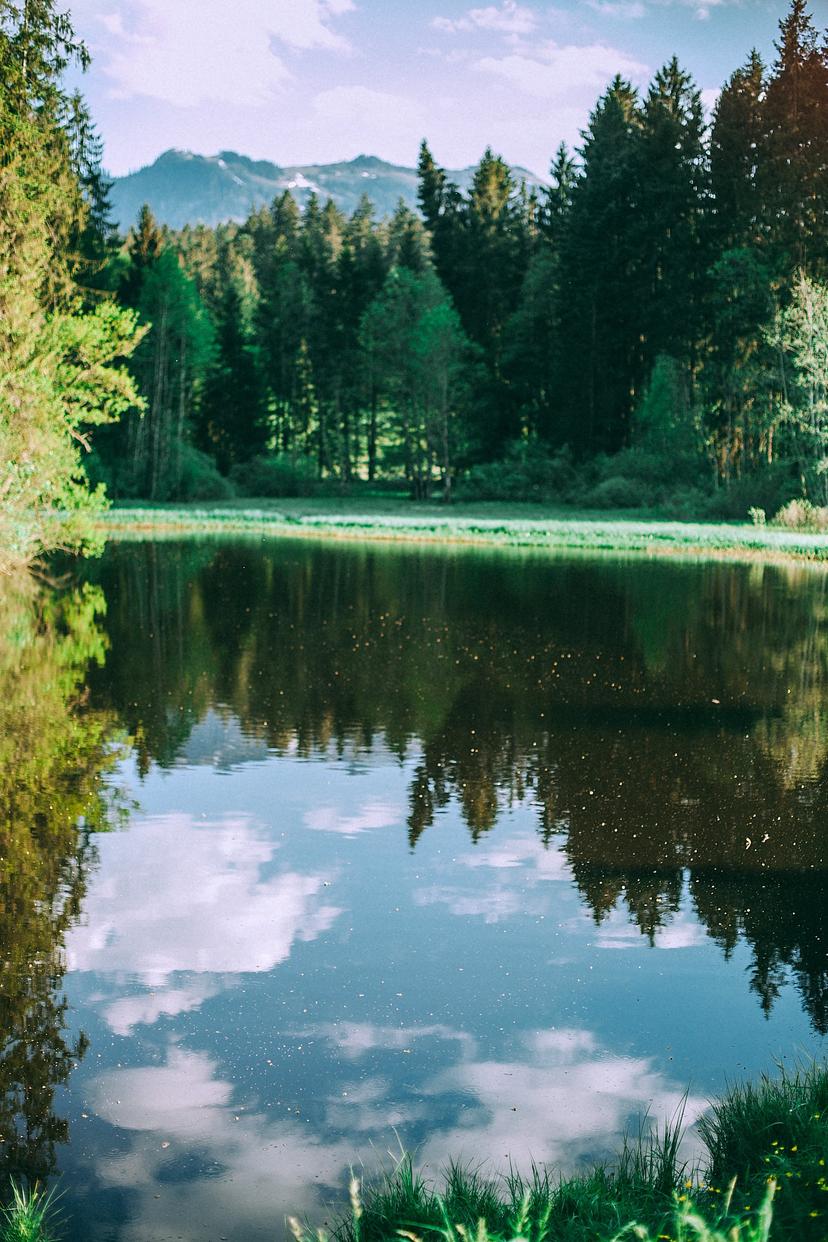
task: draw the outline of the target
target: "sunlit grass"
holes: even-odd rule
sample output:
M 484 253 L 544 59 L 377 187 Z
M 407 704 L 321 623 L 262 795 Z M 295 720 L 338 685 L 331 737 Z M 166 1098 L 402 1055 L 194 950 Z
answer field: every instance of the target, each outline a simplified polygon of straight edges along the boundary
M 53 1230 L 56 1223 L 56 1196 L 54 1191 L 44 1191 L 37 1185 L 27 1189 L 11 1182 L 11 1201 L 0 1210 L 0 1242 L 52 1242 L 55 1237 Z
M 209 506 L 126 506 L 113 509 L 101 520 L 110 537 L 122 538 L 171 535 L 252 533 L 258 535 L 328 537 L 450 543 L 541 549 L 578 549 L 601 551 L 757 556 L 781 556 L 828 561 L 828 533 L 812 533 L 744 523 L 702 523 L 661 520 L 645 515 L 616 515 L 576 513 L 534 505 L 482 504 L 454 506 L 448 509 L 435 505 L 417 506 L 405 501 L 365 501 L 325 498 L 250 504 L 228 503 Z

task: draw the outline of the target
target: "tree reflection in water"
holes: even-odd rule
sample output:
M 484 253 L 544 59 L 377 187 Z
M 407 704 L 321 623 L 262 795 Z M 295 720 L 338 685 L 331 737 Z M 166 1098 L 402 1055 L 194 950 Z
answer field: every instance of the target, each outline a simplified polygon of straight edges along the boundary
M 0 1185 L 7 1186 L 9 1175 L 31 1181 L 44 1179 L 54 1170 L 56 1145 L 68 1140 L 67 1122 L 56 1113 L 55 1094 L 87 1047 L 84 1035 L 71 1039 L 67 1030 L 67 1004 L 62 994 L 64 934 L 79 916 L 94 855 L 89 833 L 105 828 L 118 807 L 100 782 L 116 761 L 111 715 L 87 709 L 83 685 L 89 661 L 103 662 L 105 638 L 99 623 L 104 601 L 99 589 L 88 587 L 58 594 L 26 577 L 0 577 L 0 821 Z
M 95 572 L 109 600 L 110 656 L 92 676 L 94 704 L 115 713 L 134 738 L 140 766 L 172 764 L 208 707 L 238 719 L 247 738 L 278 752 L 371 754 L 378 747 L 414 761 L 407 832 L 412 849 L 449 803 L 458 803 L 474 840 L 492 831 L 505 807 L 520 802 L 536 806 L 541 837 L 562 834 L 575 882 L 598 923 L 621 904 L 651 941 L 688 898 L 712 938 L 729 954 L 742 938 L 753 952 L 751 986 L 768 1012 L 786 972 L 792 972 L 816 1029 L 826 1032 L 826 836 L 828 821 L 828 634 L 825 574 L 810 568 L 575 559 L 315 545 L 194 542 L 113 547 Z

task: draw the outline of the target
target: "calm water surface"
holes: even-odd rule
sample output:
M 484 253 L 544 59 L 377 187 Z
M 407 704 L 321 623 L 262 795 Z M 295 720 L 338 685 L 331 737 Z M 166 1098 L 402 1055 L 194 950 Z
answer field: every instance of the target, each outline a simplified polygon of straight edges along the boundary
M 322 1219 L 341 1196 L 349 1165 L 374 1165 L 402 1144 L 434 1171 L 451 1156 L 575 1166 L 606 1154 L 643 1111 L 662 1119 L 688 1089 L 691 1121 L 727 1080 L 824 1049 L 828 1018 L 828 577 L 808 569 L 316 545 L 291 541 L 119 545 L 61 589 L 35 600 L 10 588 L 0 616 L 0 797 L 5 847 L 0 868 L 3 1046 L 0 1062 L 0 1173 L 62 1174 L 70 1240 L 278 1239 L 287 1211 Z

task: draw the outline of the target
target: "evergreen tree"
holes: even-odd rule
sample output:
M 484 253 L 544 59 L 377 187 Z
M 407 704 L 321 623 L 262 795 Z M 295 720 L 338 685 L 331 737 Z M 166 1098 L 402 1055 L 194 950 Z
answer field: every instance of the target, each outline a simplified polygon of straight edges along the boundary
M 760 229 L 760 210 L 757 179 L 759 154 L 762 138 L 765 69 L 759 54 L 754 49 L 745 65 L 733 74 L 721 93 L 714 112 L 710 143 L 710 186 L 712 198 L 711 228 L 712 244 L 719 252 L 757 243 Z
M 255 328 L 258 300 L 258 291 L 253 265 L 237 244 L 235 234 L 230 230 L 220 237 L 217 270 L 218 296 L 212 309 L 215 334 L 215 350 L 212 363 L 204 383 L 204 391 L 198 415 L 199 444 L 212 454 L 222 472 L 227 473 L 234 464 L 247 461 L 265 450 L 269 436 L 264 387 Z
M 593 111 L 581 150 L 582 174 L 573 188 L 570 216 L 561 238 L 560 281 L 560 367 L 557 380 L 557 407 L 553 439 L 568 444 L 579 454 L 617 449 L 627 440 L 631 410 L 642 382 L 640 307 L 634 295 L 640 274 L 635 214 L 640 205 L 638 139 L 642 118 L 637 94 L 628 82 L 616 77 Z
M 572 205 L 573 197 L 578 178 L 577 164 L 563 141 L 559 146 L 550 169 L 551 182 L 544 194 L 545 199 L 540 218 L 541 230 L 556 249 L 559 247 Z
M 429 237 L 420 218 L 401 200 L 388 225 L 386 264 L 389 270 L 393 267 L 403 267 L 416 273 L 422 273 L 432 262 Z
M 780 24 L 781 36 L 777 48 L 778 53 L 762 110 L 763 133 L 760 151 L 759 178 L 765 234 L 774 266 L 781 274 L 789 276 L 798 267 L 818 276 L 828 271 L 828 224 L 824 206 L 828 189 L 828 51 L 820 42 L 804 0 L 792 0 L 789 16 Z
M 450 495 L 452 477 L 473 381 L 474 350 L 463 330 L 458 315 L 438 277 L 430 270 L 419 275 L 405 268 L 392 269 L 381 291 L 364 313 L 359 334 L 376 390 L 387 409 L 391 455 L 398 455 L 415 498 L 429 496 L 437 469 L 446 498 Z
M 655 77 L 643 105 L 636 146 L 635 184 L 638 197 L 635 207 L 636 282 L 633 292 L 640 304 L 643 374 L 647 377 L 658 356 L 667 355 L 689 366 L 691 377 L 698 360 L 698 348 L 703 329 L 704 276 L 709 264 L 706 242 L 705 215 L 708 203 L 708 178 L 704 120 L 700 94 L 693 81 L 674 57 Z
M 418 163 L 418 203 L 427 227 L 437 273 L 456 301 L 464 279 L 463 265 L 466 251 L 465 222 L 462 196 L 457 186 L 449 180 L 444 170 L 437 165 L 427 144 L 424 140 L 421 145 Z
M 765 334 L 773 319 L 775 307 L 770 274 L 755 247 L 727 250 L 710 269 L 709 331 L 705 363 L 700 385 L 706 424 L 718 476 L 723 482 L 745 474 L 763 462 L 770 464 L 774 461 L 775 435 L 784 412 L 779 393 L 776 361 Z

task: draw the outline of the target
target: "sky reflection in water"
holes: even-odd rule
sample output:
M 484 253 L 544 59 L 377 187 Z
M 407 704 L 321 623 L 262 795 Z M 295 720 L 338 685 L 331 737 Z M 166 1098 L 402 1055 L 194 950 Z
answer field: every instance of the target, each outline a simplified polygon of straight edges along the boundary
M 824 1046 L 828 984 L 824 937 L 828 639 L 825 578 L 808 571 L 279 545 L 190 544 L 116 547 L 90 572 L 107 598 L 105 661 L 88 669 L 89 710 L 128 731 L 127 752 L 111 782 L 138 804 L 126 829 L 98 835 L 80 916 L 64 935 L 69 1024 L 91 1041 L 56 1100 L 71 1137 L 57 1149 L 74 1239 L 273 1238 L 287 1211 L 324 1216 L 352 1165 L 406 1145 L 432 1170 L 451 1157 L 575 1166 L 605 1154 L 643 1110 L 660 1119 L 674 1112 L 689 1085 L 689 1121 L 726 1080 Z

